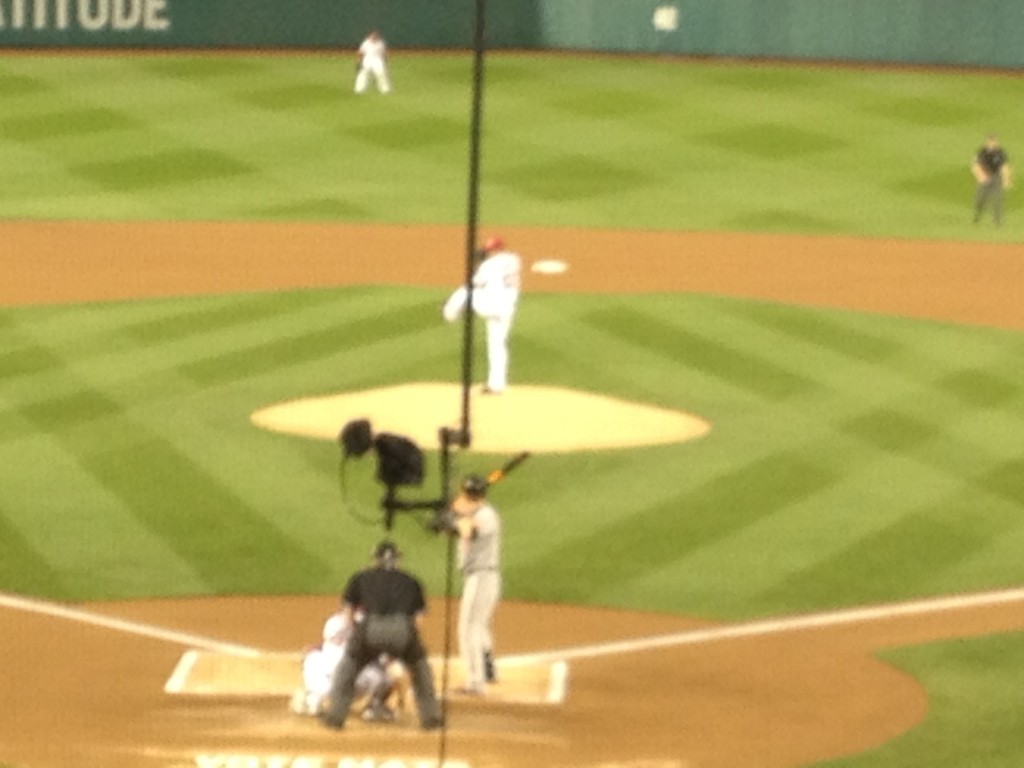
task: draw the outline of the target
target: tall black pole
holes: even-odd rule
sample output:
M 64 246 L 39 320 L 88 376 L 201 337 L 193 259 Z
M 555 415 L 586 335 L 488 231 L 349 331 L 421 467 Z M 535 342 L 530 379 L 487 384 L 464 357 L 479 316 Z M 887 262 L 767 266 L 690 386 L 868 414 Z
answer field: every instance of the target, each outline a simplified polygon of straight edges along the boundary
M 448 715 L 449 661 L 452 645 L 452 610 L 454 590 L 454 576 L 456 548 L 456 536 L 450 530 L 447 534 L 445 603 L 444 620 L 444 651 L 441 678 L 441 709 L 443 722 L 439 739 L 439 748 L 438 767 L 444 767 L 447 745 Z M 441 497 L 442 507 L 447 510 L 450 505 L 451 470 L 450 453 L 452 434 L 447 428 L 441 428 L 440 432 L 442 449 L 440 459 L 440 470 L 442 486 Z M 458 439 L 462 436 L 454 436 Z
M 485 36 L 486 0 L 475 0 L 475 21 L 473 45 L 472 99 L 470 131 L 467 221 L 465 251 L 465 275 L 464 282 L 468 295 L 464 320 L 462 371 L 462 431 L 463 447 L 468 447 L 471 441 L 470 397 L 473 377 L 473 302 L 472 279 L 475 268 L 475 253 L 477 241 L 481 135 L 486 41 Z
M 438 760 L 439 768 L 445 765 L 447 749 L 448 717 L 448 700 L 450 659 L 453 646 L 453 629 L 454 579 L 457 537 L 454 531 L 447 532 L 444 634 L 444 651 L 441 678 L 441 709 L 443 721 L 439 737 Z M 447 430 L 442 429 L 443 443 L 441 474 L 443 483 L 442 499 L 446 510 L 450 505 L 450 496 L 449 492 L 451 471 L 450 458 L 450 435 Z
M 463 319 L 462 379 L 462 415 L 458 441 L 463 449 L 471 445 L 471 421 L 470 404 L 473 379 L 473 324 L 474 318 L 472 280 L 476 264 L 480 163 L 480 154 L 486 44 L 485 39 L 486 0 L 475 0 L 475 19 L 473 44 L 472 97 L 470 127 L 467 217 L 464 284 L 467 292 L 467 302 Z M 457 540 L 455 536 L 449 534 L 447 550 L 444 667 L 442 671 L 442 709 L 445 720 L 440 733 L 438 766 L 444 766 L 446 757 L 448 724 L 447 718 L 448 661 L 452 644 L 451 634 L 454 587 L 454 564 Z M 450 474 L 447 447 L 443 451 L 442 475 L 446 483 Z M 447 501 L 448 495 L 446 490 L 442 495 Z

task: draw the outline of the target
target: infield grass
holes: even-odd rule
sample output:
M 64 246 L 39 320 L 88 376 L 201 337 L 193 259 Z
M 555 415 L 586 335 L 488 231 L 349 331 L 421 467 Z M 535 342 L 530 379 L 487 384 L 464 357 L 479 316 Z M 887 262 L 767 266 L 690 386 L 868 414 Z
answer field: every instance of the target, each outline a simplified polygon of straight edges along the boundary
M 930 768 L 1016 768 L 1024 754 L 1024 734 L 1020 727 L 1018 702 L 1024 677 L 1024 635 L 1016 633 L 963 641 L 951 641 L 886 652 L 883 659 L 907 671 L 927 687 L 930 712 L 922 725 L 891 742 L 863 755 L 817 764 L 831 768 L 885 768 L 926 765 Z
M 712 434 L 697 442 L 632 451 L 535 457 L 521 482 L 503 487 L 500 500 L 508 509 L 508 593 L 510 597 L 630 606 L 738 618 L 1008 585 L 1020 580 L 1022 469 L 1019 438 L 1024 422 L 1024 341 L 1017 333 L 697 296 L 602 297 L 534 295 L 525 299 L 514 345 L 516 379 L 576 387 L 697 412 L 714 423 Z M 247 423 L 250 412 L 275 401 L 412 380 L 456 380 L 458 358 L 436 313 L 443 296 L 429 289 L 352 289 L 6 310 L 0 330 L 4 358 L 1 463 L 7 536 L 0 572 L 11 589 L 69 598 L 151 594 L 331 591 L 380 533 L 350 516 L 340 499 L 337 446 L 258 432 Z M 349 467 L 352 497 L 373 508 L 377 497 L 369 468 Z M 440 544 L 410 519 L 398 531 L 422 555 Z M 442 589 L 441 571 L 420 563 L 433 591 Z M 501 457 L 464 457 L 480 471 Z

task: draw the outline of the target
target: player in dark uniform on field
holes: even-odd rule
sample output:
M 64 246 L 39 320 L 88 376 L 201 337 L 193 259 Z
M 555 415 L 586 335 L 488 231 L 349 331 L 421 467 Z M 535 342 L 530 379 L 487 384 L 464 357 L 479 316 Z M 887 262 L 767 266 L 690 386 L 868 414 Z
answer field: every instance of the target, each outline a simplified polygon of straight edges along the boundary
M 343 729 L 353 698 L 357 673 L 364 665 L 383 654 L 402 660 L 410 672 L 421 728 L 432 729 L 442 726 L 442 718 L 425 649 L 421 641 L 417 624 L 418 617 L 427 609 L 421 582 L 398 567 L 399 551 L 393 542 L 385 540 L 376 547 L 374 553 L 375 567 L 357 572 L 351 577 L 342 596 L 343 607 L 352 615 L 362 615 L 348 641 L 344 658 L 333 677 L 327 706 L 321 715 L 322 722 L 330 728 Z
M 971 169 L 977 183 L 974 207 L 974 222 L 978 222 L 986 205 L 991 203 L 995 223 L 1000 225 L 1002 218 L 1003 189 L 1012 187 L 1011 173 L 1007 154 L 1000 144 L 997 136 L 991 133 L 986 139 L 985 145 L 979 149 L 972 164 Z

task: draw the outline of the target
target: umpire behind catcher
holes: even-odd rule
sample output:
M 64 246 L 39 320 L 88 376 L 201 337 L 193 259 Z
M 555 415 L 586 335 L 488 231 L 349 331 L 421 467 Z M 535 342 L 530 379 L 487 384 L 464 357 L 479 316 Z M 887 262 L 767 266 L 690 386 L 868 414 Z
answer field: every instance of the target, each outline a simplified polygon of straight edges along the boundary
M 384 539 L 374 550 L 374 567 L 357 572 L 350 578 L 342 596 L 343 607 L 350 615 L 358 617 L 343 659 L 333 675 L 327 706 L 320 716 L 322 722 L 330 728 L 343 729 L 354 695 L 355 681 L 359 670 L 382 654 L 387 654 L 402 661 L 410 672 L 421 728 L 434 730 L 443 724 L 425 649 L 421 641 L 417 624 L 419 617 L 426 609 L 423 587 L 418 579 L 398 568 L 399 550 L 393 542 Z

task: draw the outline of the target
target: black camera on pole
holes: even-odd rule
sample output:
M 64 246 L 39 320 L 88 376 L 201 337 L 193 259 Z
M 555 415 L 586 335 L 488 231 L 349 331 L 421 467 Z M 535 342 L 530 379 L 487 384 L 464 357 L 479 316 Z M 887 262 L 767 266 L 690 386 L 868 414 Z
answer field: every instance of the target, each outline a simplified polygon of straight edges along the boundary
M 390 530 L 393 525 L 395 513 L 399 511 L 432 510 L 436 513 L 447 507 L 448 461 L 449 446 L 453 440 L 461 440 L 461 433 L 445 428 L 440 431 L 442 447 L 442 496 L 437 499 L 411 501 L 399 499 L 397 495 L 400 486 L 421 486 L 424 478 L 424 456 L 422 450 L 408 437 L 387 433 L 381 433 L 375 436 L 369 421 L 365 419 L 349 421 L 342 429 L 338 437 L 342 450 L 343 462 L 352 456 L 359 457 L 373 449 L 377 457 L 376 479 L 385 486 L 385 494 L 381 500 L 385 529 Z

